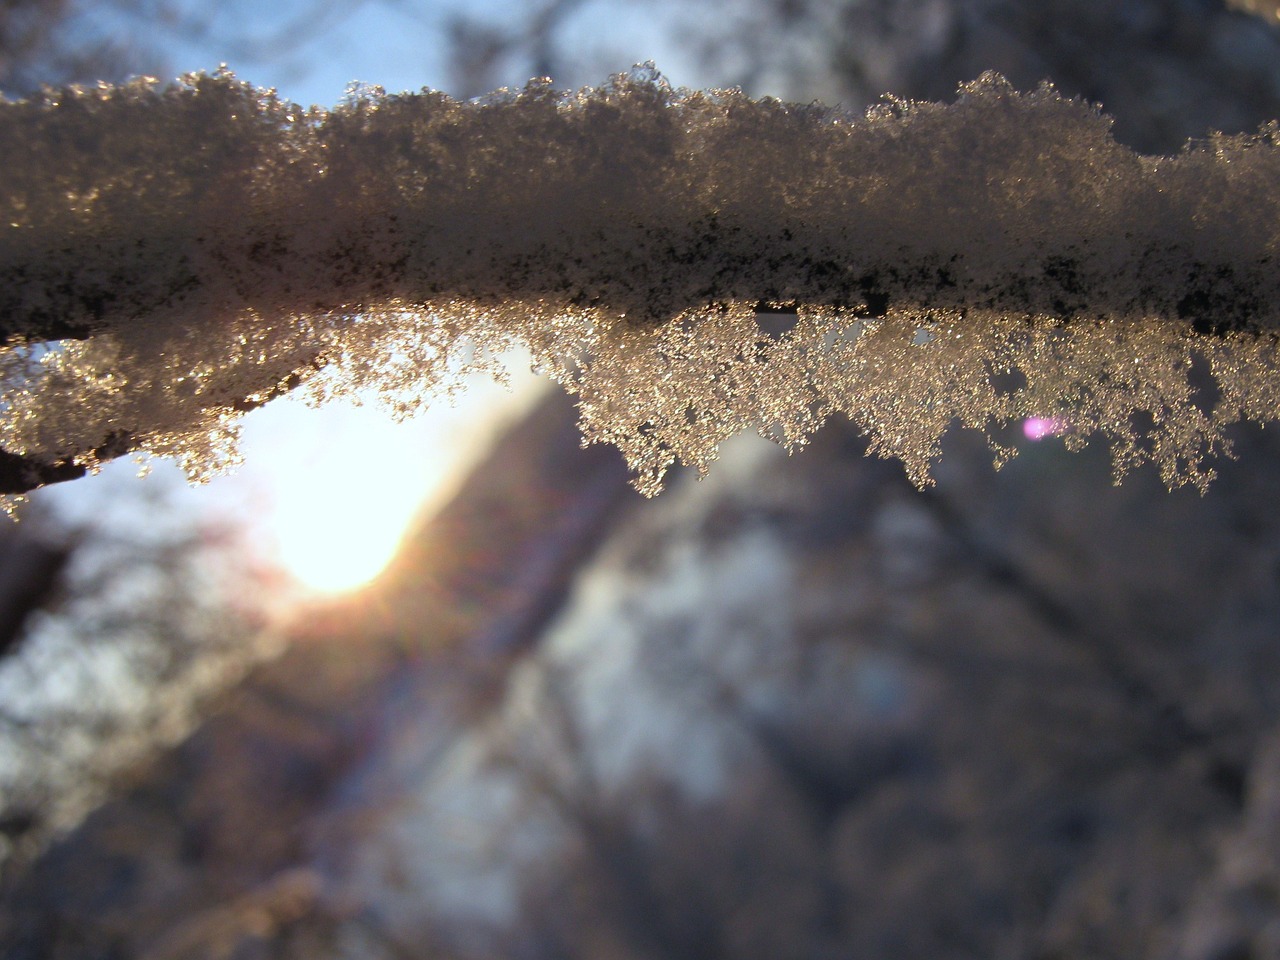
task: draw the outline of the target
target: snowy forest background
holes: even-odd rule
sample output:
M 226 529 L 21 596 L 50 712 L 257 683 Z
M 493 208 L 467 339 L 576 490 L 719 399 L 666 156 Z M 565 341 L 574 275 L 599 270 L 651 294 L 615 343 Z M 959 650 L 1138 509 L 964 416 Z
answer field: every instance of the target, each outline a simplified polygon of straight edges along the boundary
M 271 591 L 234 560 L 235 528 L 173 529 L 138 520 L 61 535 L 52 516 L 43 541 L 6 527 L 6 653 L 21 656 L 32 622 L 62 626 L 39 670 L 121 648 L 147 709 L 125 716 L 90 701 L 36 723 L 6 703 L 6 752 L 31 759 L 1 796 L 6 859 L 0 941 L 12 957 L 1166 957 L 1231 960 L 1280 956 L 1280 646 L 1280 529 L 1272 505 L 1280 461 L 1273 431 L 1246 428 L 1207 495 L 1167 491 L 1151 469 L 1111 486 L 1107 451 L 1009 432 L 1022 454 L 998 474 L 973 436 L 951 435 L 932 490 L 916 491 L 896 463 L 869 459 L 856 431 L 831 423 L 795 458 L 753 439 L 733 444 L 705 482 L 681 475 L 657 501 L 635 498 L 612 450 L 579 450 L 569 402 L 548 399 L 500 441 L 453 501 L 413 534 L 387 576 L 359 596 L 306 610 L 263 640 L 264 610 L 213 604 L 215 593 Z M 1247 131 L 1280 116 L 1280 36 L 1267 20 L 1205 0 L 1085 2 L 724 0 L 673 13 L 652 2 L 714 82 L 799 100 L 868 104 L 882 93 L 941 100 L 988 68 L 1026 90 L 1045 78 L 1108 109 L 1122 143 L 1166 154 L 1210 130 Z M 93 7 L 8 3 L 0 20 L 0 86 L 15 95 L 42 81 L 165 72 L 163 32 L 222 29 L 175 5 L 109 7 L 130 42 L 67 27 Z M 588 4 L 553 0 L 486 19 L 461 14 L 435 21 L 459 97 L 542 73 L 573 86 L 625 67 L 573 29 Z M 265 56 L 285 56 L 311 16 L 341 15 L 323 3 L 266 32 Z

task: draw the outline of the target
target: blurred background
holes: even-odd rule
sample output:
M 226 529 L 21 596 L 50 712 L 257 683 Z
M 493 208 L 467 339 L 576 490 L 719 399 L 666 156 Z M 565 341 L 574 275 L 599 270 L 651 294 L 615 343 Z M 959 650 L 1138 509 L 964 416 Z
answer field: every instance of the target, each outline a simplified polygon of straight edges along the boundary
M 1149 470 L 1112 487 L 1106 450 L 1065 453 L 1060 422 L 1009 425 L 1021 456 L 997 474 L 981 441 L 956 431 L 927 492 L 913 489 L 896 463 L 868 459 L 854 430 L 831 422 L 794 458 L 755 437 L 731 443 L 707 481 L 681 475 L 653 502 L 637 497 L 612 449 L 580 449 L 571 402 L 528 377 L 514 357 L 510 390 L 484 383 L 418 421 L 393 426 L 376 409 L 272 403 L 246 420 L 243 469 L 192 491 L 167 463 L 114 465 L 95 477 L 39 492 L 0 533 L 0 955 L 17 958 L 970 958 L 1280 958 L 1280 447 L 1272 430 L 1242 429 L 1209 494 L 1168 493 Z M 959 83 L 996 68 L 1024 90 L 1046 79 L 1107 109 L 1119 139 L 1145 152 L 1170 152 L 1211 130 L 1248 131 L 1280 115 L 1280 41 L 1273 3 L 1208 0 L 659 0 L 187 2 L 183 0 L 0 0 L 0 91 L 12 99 L 51 85 L 231 67 L 242 77 L 300 103 L 336 104 L 353 82 L 473 97 L 541 75 L 575 88 L 652 59 L 677 86 L 741 86 L 753 95 L 839 103 L 856 114 L 883 94 L 948 100 Z

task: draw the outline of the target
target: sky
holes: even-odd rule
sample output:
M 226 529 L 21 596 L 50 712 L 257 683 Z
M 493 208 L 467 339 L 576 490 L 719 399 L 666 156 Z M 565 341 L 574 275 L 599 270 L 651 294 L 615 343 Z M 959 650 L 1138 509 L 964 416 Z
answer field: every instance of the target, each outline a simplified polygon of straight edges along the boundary
M 440 40 L 441 31 L 453 11 L 462 10 L 479 19 L 501 23 L 543 7 L 546 3 L 522 3 L 509 0 L 442 0 L 414 3 L 409 0 L 356 0 L 325 21 L 329 27 L 305 43 L 281 45 L 278 57 L 245 57 L 238 45 L 202 41 L 176 43 L 173 59 L 185 69 L 213 70 L 224 61 L 243 78 L 263 87 L 275 87 L 284 98 L 306 105 L 332 106 L 339 101 L 352 83 L 379 85 L 389 92 L 415 91 L 425 87 L 451 92 L 446 53 Z M 566 82 L 574 84 L 602 82 L 609 73 L 623 72 L 636 63 L 654 60 L 675 84 L 702 85 L 695 59 L 672 38 L 676 25 L 661 3 L 584 0 L 563 25 L 564 48 L 573 53 L 574 73 Z M 503 85 L 520 86 L 529 78 L 517 64 L 499 79 Z M 308 4 L 294 2 L 287 6 L 298 8 Z

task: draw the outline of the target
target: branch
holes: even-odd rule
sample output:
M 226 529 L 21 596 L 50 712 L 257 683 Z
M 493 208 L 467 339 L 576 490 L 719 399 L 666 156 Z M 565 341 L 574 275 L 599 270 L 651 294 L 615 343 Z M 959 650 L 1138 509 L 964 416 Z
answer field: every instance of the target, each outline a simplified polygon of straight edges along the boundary
M 594 90 L 563 94 L 542 83 L 465 104 L 438 93 L 354 95 L 333 111 L 304 111 L 221 73 L 180 82 L 52 92 L 38 100 L 0 104 L 0 333 L 8 340 L 0 447 L 34 464 L 33 484 L 103 459 L 103 437 L 128 435 L 131 445 L 182 457 L 194 474 L 226 452 L 238 410 L 300 385 L 320 397 L 374 386 L 405 412 L 449 385 L 474 344 L 495 352 L 520 342 L 579 399 L 587 439 L 617 442 L 651 493 L 676 458 L 706 468 L 724 437 L 751 427 L 796 446 L 832 412 L 853 417 L 921 483 L 952 419 L 982 428 L 1023 415 L 1052 415 L 1113 440 L 1118 473 L 1152 459 L 1171 482 L 1207 483 L 1206 456 L 1227 449 L 1221 430 L 1234 419 L 1275 419 L 1274 352 L 1280 325 L 1280 155 L 1274 123 L 1253 137 L 1213 137 L 1173 157 L 1143 157 L 1114 142 L 1107 117 L 1046 87 L 1021 95 L 994 74 L 962 87 L 954 105 L 885 101 L 860 118 L 829 108 L 671 89 L 655 72 L 639 70 Z M 1187 379 L 1193 359 L 1204 360 L 1218 379 L 1218 405 L 1202 410 Z M 796 312 L 790 329 L 757 323 L 756 308 Z

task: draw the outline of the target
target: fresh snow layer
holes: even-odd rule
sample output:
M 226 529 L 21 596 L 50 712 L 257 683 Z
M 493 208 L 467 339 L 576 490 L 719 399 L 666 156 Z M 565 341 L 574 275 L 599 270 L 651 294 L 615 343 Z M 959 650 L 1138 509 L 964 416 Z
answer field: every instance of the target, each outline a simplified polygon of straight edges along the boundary
M 1212 136 L 1172 157 L 1144 157 L 1114 142 L 1107 116 L 1046 86 L 1021 94 L 993 73 L 963 86 L 952 105 L 886 99 L 861 117 L 823 106 L 672 88 L 649 66 L 592 89 L 561 93 L 542 81 L 465 103 L 433 91 L 395 95 L 359 88 L 334 110 L 303 109 L 221 72 L 163 86 L 153 81 L 57 91 L 0 106 L 0 330 L 5 338 L 0 423 L 4 491 L 13 492 L 134 449 L 177 457 L 195 480 L 233 461 L 236 420 L 246 410 L 294 388 L 317 400 L 376 389 L 395 413 L 408 416 L 517 343 L 531 349 L 537 366 L 578 396 L 585 440 L 616 443 L 651 494 L 676 460 L 706 469 L 724 438 L 751 428 L 795 448 L 832 413 L 851 417 L 921 485 L 951 423 L 987 430 L 1020 417 L 1053 418 L 1071 446 L 1096 433 L 1111 440 L 1117 475 L 1151 460 L 1171 485 L 1207 483 L 1232 421 L 1276 419 L 1280 320 L 1280 127 L 1272 123 L 1253 136 Z M 997 463 L 1013 453 L 992 441 Z

